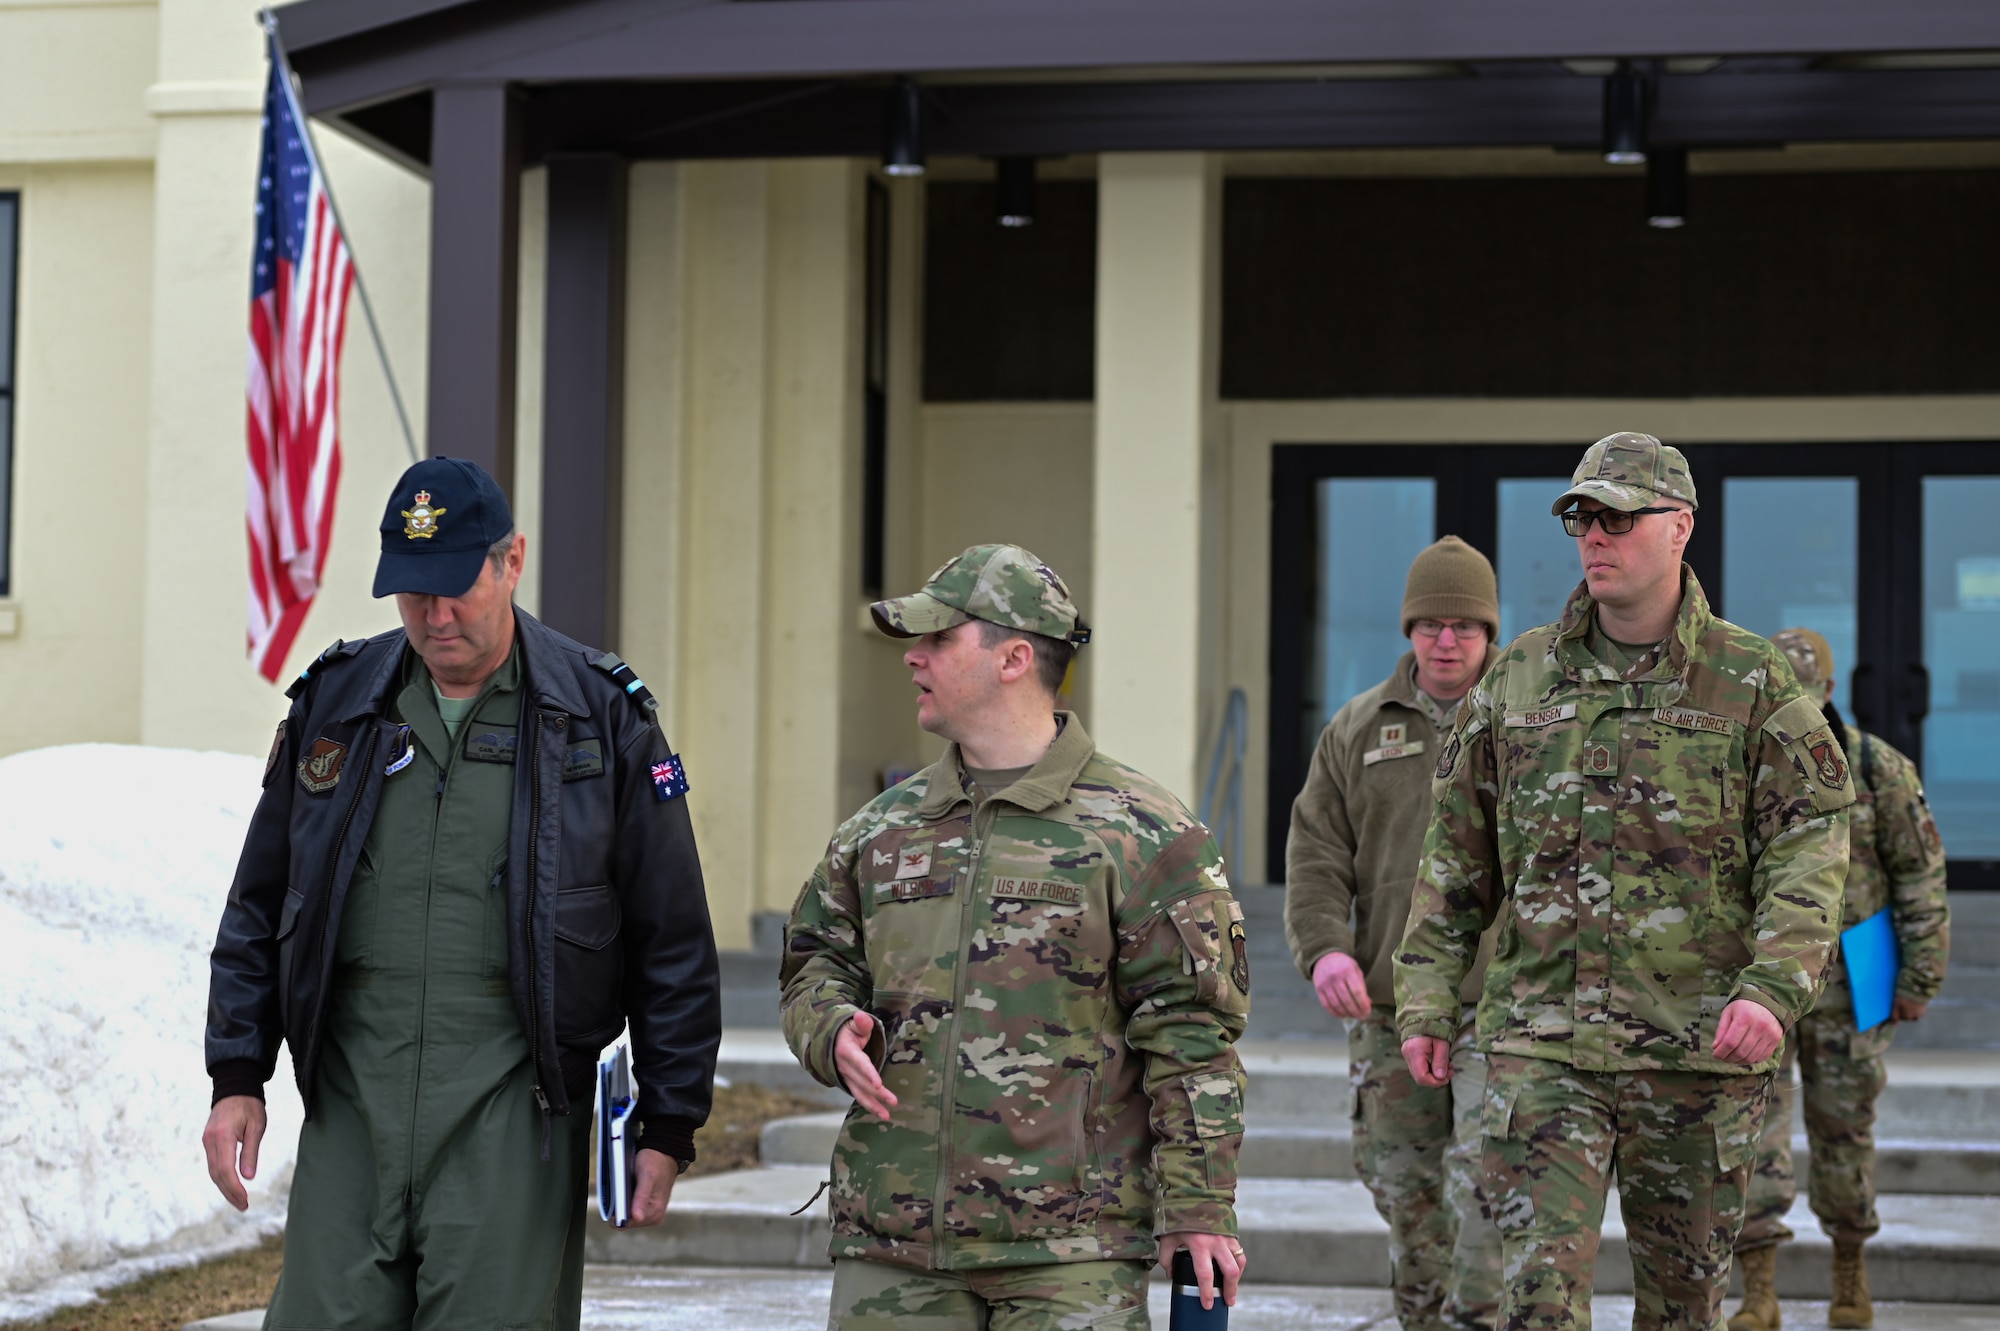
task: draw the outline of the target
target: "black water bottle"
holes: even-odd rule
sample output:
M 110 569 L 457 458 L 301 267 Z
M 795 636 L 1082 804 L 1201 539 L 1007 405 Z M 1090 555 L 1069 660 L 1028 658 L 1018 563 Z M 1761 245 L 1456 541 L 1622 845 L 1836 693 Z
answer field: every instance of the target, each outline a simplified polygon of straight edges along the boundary
M 1223 1278 L 1219 1266 L 1212 1266 L 1214 1296 L 1212 1308 L 1203 1309 L 1196 1271 L 1191 1253 L 1185 1247 L 1175 1253 L 1172 1266 L 1169 1331 L 1227 1331 L 1229 1309 L 1223 1298 Z

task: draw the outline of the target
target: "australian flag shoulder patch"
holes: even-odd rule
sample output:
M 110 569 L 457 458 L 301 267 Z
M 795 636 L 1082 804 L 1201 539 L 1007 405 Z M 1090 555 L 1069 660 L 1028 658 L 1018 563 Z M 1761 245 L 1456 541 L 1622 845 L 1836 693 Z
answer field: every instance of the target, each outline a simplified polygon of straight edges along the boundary
M 669 801 L 687 793 L 691 788 L 679 755 L 669 754 L 666 758 L 651 765 L 650 772 L 656 799 L 661 802 Z

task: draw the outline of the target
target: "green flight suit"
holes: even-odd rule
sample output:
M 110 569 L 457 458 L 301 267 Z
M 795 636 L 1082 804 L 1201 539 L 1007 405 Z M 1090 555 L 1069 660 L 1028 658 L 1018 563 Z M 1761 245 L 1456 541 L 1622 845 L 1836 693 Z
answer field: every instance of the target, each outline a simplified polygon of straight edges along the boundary
M 411 733 L 378 749 L 393 768 L 352 880 L 337 943 L 315 1114 L 302 1130 L 286 1235 L 285 1265 L 265 1323 L 267 1328 L 575 1329 L 580 1307 L 589 1116 L 579 1112 L 547 1121 L 548 1159 L 543 1159 L 545 1120 L 534 1099 L 532 1069 L 508 983 L 505 874 L 522 678 L 518 649 L 487 685 L 455 738 L 448 734 L 425 666 L 409 651 L 388 719 Z

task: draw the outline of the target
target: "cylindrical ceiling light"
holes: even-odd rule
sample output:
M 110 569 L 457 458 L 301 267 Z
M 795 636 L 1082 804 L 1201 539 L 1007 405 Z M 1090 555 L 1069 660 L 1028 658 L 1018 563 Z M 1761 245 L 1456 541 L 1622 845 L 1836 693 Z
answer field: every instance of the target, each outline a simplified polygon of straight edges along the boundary
M 1018 228 L 1032 226 L 1035 220 L 1036 188 L 1036 167 L 1034 158 L 1022 156 L 999 157 L 996 161 L 996 220 L 1001 227 Z
M 1616 71 L 1604 79 L 1603 116 L 1603 154 L 1605 162 L 1622 165 L 1643 163 L 1646 159 L 1647 106 L 1649 90 L 1646 79 L 1633 69 L 1629 61 L 1620 61 Z
M 889 176 L 922 176 L 926 168 L 922 131 L 921 93 L 917 85 L 909 79 L 900 79 L 889 93 L 885 110 L 885 138 L 882 167 Z
M 1647 221 L 1651 227 L 1666 229 L 1680 228 L 1685 225 L 1687 213 L 1687 150 L 1683 148 L 1655 148 L 1650 151 L 1647 161 Z

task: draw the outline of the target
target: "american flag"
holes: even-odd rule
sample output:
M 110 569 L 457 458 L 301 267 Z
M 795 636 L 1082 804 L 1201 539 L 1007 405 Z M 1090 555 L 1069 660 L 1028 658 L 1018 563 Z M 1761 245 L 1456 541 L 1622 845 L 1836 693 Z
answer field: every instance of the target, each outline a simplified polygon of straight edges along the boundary
M 348 295 L 355 281 L 351 259 L 280 55 L 274 43 L 263 118 L 248 352 L 248 441 L 247 520 L 250 563 L 248 652 L 259 672 L 274 683 L 318 589 L 327 554 L 341 465 L 338 431 L 338 386 Z

